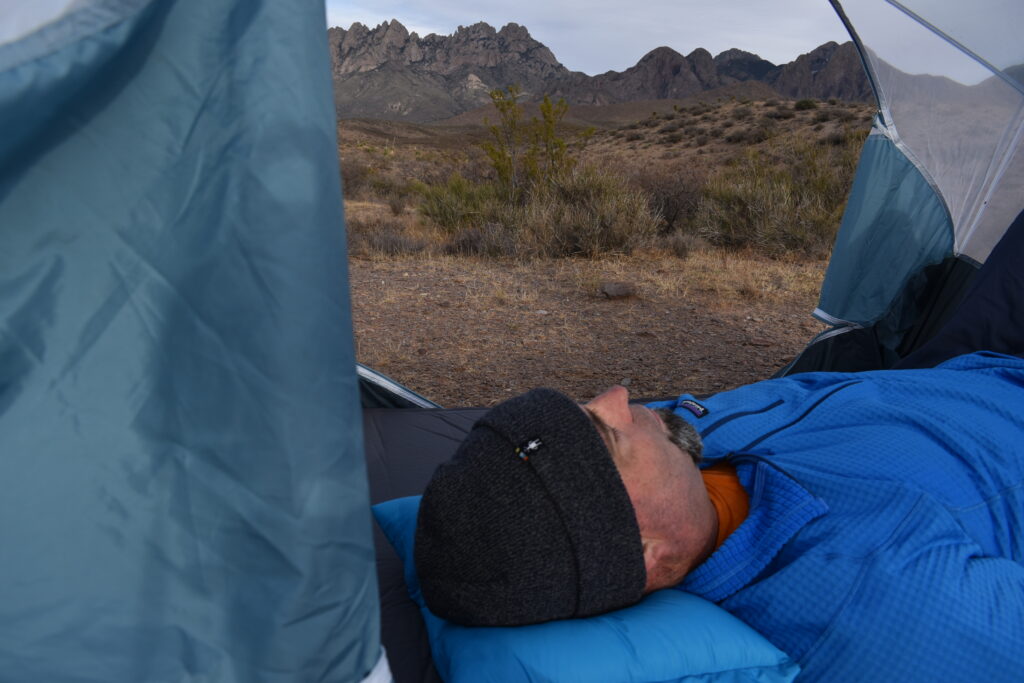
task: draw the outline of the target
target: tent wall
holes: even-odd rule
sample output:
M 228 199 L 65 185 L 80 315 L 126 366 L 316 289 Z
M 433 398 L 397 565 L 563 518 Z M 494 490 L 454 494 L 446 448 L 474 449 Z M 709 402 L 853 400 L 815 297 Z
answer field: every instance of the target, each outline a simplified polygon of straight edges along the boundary
M 969 5 L 925 0 L 863 0 L 845 5 L 831 0 L 859 48 L 879 105 L 875 127 L 865 146 L 815 315 L 834 327 L 819 336 L 782 374 L 812 370 L 860 370 L 888 367 L 927 341 L 952 313 L 980 266 L 1024 206 L 1024 49 L 1016 34 L 1024 18 L 1024 3 L 984 0 Z
M 953 252 L 953 231 L 950 219 L 941 200 L 920 172 L 886 135 L 875 132 L 866 140 L 834 250 L 835 255 L 829 264 L 816 313 L 827 322 L 867 326 L 880 319 L 915 274 L 927 266 L 941 262 Z
M 284 3 L 253 0 L 81 0 L 63 5 L 53 19 L 0 45 L 0 317 L 0 679 L 15 681 L 347 681 L 363 679 L 380 659 L 378 602 L 348 298 L 342 210 L 323 3 L 311 0 Z

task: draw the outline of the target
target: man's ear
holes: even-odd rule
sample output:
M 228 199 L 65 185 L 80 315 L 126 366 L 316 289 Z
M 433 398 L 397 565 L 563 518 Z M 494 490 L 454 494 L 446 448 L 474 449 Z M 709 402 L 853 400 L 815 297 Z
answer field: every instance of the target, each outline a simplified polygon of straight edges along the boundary
M 661 539 L 642 538 L 643 551 L 646 573 L 645 594 L 666 586 L 665 581 L 666 567 L 669 553 L 668 544 Z

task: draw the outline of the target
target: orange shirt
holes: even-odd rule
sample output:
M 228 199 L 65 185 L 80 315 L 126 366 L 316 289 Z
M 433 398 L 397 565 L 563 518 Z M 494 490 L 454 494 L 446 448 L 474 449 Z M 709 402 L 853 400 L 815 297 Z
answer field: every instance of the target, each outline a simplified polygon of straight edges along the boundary
M 719 547 L 730 534 L 737 529 L 747 516 L 749 511 L 749 501 L 747 493 L 739 481 L 734 467 L 725 462 L 700 470 L 711 501 L 715 508 L 719 522 L 715 550 Z

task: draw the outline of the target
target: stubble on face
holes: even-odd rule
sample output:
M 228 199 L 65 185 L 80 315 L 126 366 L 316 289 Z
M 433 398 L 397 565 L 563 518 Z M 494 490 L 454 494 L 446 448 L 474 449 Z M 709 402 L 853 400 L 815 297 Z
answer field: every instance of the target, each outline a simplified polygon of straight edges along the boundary
M 667 429 L 669 440 L 683 452 L 689 454 L 695 464 L 699 464 L 702 458 L 703 445 L 699 435 L 691 424 L 669 409 L 665 408 L 661 408 L 653 410 L 661 418 Z

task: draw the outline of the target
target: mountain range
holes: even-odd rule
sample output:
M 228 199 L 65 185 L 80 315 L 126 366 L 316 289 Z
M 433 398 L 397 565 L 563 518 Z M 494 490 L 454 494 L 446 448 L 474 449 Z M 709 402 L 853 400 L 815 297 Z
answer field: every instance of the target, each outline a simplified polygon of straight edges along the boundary
M 357 22 L 348 29 L 328 28 L 336 107 L 340 118 L 379 118 L 424 123 L 446 119 L 489 103 L 489 91 L 518 83 L 529 99 L 540 99 L 545 93 L 573 104 L 600 105 L 645 100 L 683 98 L 737 83 L 763 83 L 783 97 L 870 101 L 870 87 L 853 43 L 828 42 L 786 64 L 776 65 L 752 53 L 733 48 L 714 56 L 701 47 L 684 56 L 669 47 L 658 47 L 641 58 L 637 64 L 621 72 L 612 71 L 593 76 L 568 70 L 546 46 L 532 38 L 527 28 L 511 22 L 498 30 L 483 22 L 459 28 L 451 35 L 430 34 L 422 38 L 407 29 L 396 19 L 371 28 Z

